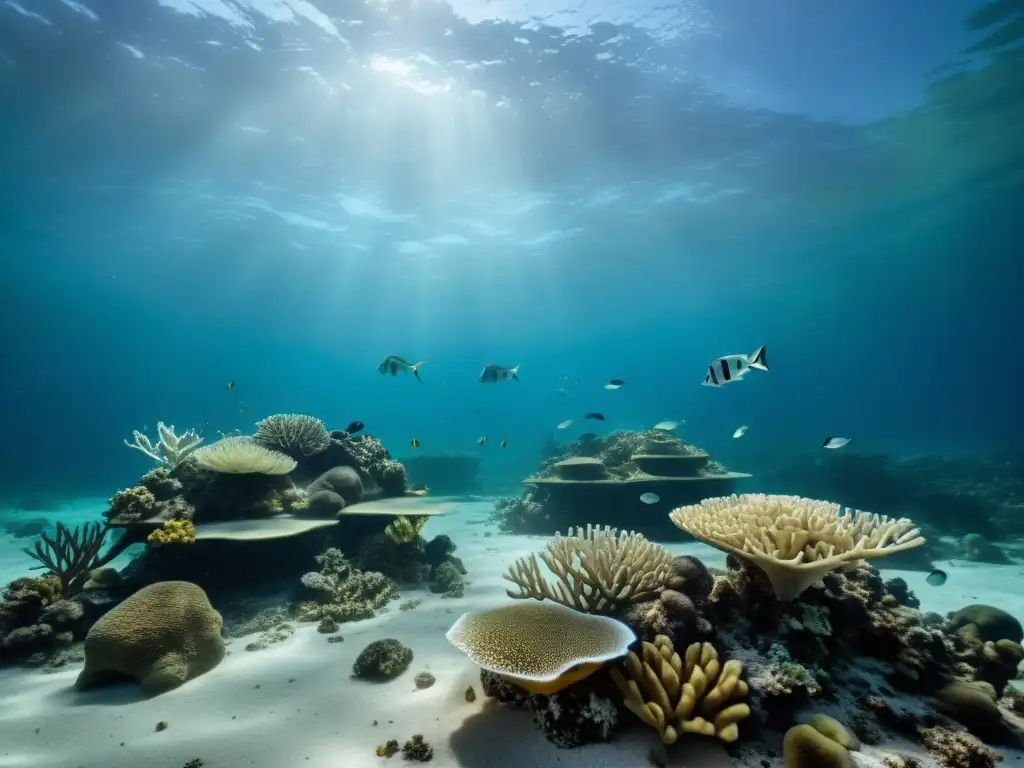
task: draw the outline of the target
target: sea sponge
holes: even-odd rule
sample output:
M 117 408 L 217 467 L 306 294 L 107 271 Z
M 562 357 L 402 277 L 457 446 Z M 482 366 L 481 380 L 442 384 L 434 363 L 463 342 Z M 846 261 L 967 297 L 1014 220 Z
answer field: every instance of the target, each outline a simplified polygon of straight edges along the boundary
M 85 641 L 85 665 L 75 684 L 78 689 L 88 689 L 126 676 L 139 680 L 144 696 L 155 696 L 177 687 L 217 666 L 225 655 L 225 647 L 221 637 L 222 617 L 209 603 L 206 593 L 197 585 L 182 581 L 166 581 L 144 587 L 99 619 L 89 632 Z
M 378 681 L 389 680 L 399 675 L 406 670 L 413 660 L 413 651 L 392 637 L 371 642 L 359 654 L 353 666 L 353 675 L 359 678 Z
M 164 544 L 179 543 L 190 544 L 196 542 L 196 529 L 194 524 L 187 520 L 167 520 L 162 527 L 154 530 L 147 537 L 147 542 L 154 544 Z
M 310 416 L 298 414 L 276 414 L 257 422 L 257 430 L 252 440 L 264 447 L 297 458 L 319 454 L 331 446 L 331 438 L 322 421 Z
M 791 727 L 786 733 L 783 744 L 783 756 L 785 768 L 854 768 L 854 764 L 846 748 L 826 736 L 807 723 Z
M 246 437 L 227 437 L 196 450 L 192 455 L 196 463 L 203 469 L 230 474 L 249 474 L 282 475 L 290 473 L 297 466 L 297 462 L 289 456 L 266 448 Z
M 794 496 L 755 494 L 706 499 L 699 504 L 679 508 L 670 513 L 670 519 L 680 528 L 709 545 L 753 563 L 767 574 L 778 600 L 791 601 L 826 574 L 845 562 L 889 555 L 919 546 L 925 542 L 911 521 L 846 509 L 837 504 Z
M 506 591 L 509 596 L 516 599 L 552 600 L 584 612 L 617 615 L 634 604 L 655 598 L 661 590 L 673 564 L 674 556 L 660 545 L 649 541 L 639 533 L 621 532 L 614 528 L 588 525 L 585 529 L 570 529 L 565 537 L 558 533 L 548 541 L 540 558 L 558 581 L 552 588 L 542 574 L 535 554 L 516 560 L 503 577 L 518 586 L 518 592 Z
M 593 673 L 607 662 L 625 655 L 636 636 L 628 626 L 610 617 L 589 615 L 557 603 L 539 602 L 507 605 L 498 608 L 463 614 L 446 633 L 447 639 L 479 666 L 520 687 L 535 693 L 554 693 Z
M 420 541 L 420 534 L 428 519 L 428 516 L 400 516 L 385 528 L 385 534 L 396 544 L 416 543 Z
M 711 643 L 694 643 L 685 650 L 685 660 L 675 652 L 671 640 L 665 636 L 658 636 L 654 643 L 642 642 L 642 659 L 632 651 L 627 654 L 624 665 L 628 678 L 617 667 L 610 670 L 613 680 L 625 698 L 624 705 L 642 720 L 658 730 L 664 743 L 672 744 L 678 739 L 680 732 L 714 736 L 726 742 L 735 742 L 739 734 L 737 723 L 750 715 L 750 707 L 742 701 L 749 691 L 747 683 L 739 678 L 743 669 L 741 661 L 732 660 L 720 665 L 717 653 Z

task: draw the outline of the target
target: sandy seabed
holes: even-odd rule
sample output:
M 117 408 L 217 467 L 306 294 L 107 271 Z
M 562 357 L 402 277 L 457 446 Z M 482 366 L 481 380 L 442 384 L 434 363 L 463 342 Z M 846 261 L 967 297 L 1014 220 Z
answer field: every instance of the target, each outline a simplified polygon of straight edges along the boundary
M 491 501 L 449 502 L 453 514 L 430 519 L 424 532 L 427 537 L 443 533 L 453 537 L 470 579 L 463 599 L 446 599 L 422 590 L 403 590 L 402 599 L 422 599 L 420 607 L 400 612 L 396 603 L 373 619 L 341 625 L 342 642 L 331 643 L 310 624 L 298 624 L 294 637 L 261 651 L 245 652 L 249 637 L 229 641 L 227 657 L 215 670 L 173 691 L 150 700 L 141 699 L 135 686 L 126 684 L 78 694 L 71 688 L 81 666 L 73 663 L 54 673 L 15 668 L 0 670 L 0 768 L 181 768 L 198 757 L 206 768 L 379 768 L 386 765 L 410 765 L 399 754 L 387 760 L 374 755 L 378 744 L 422 734 L 434 749 L 434 768 L 643 768 L 658 736 L 645 727 L 631 728 L 611 742 L 570 750 L 556 748 L 532 725 L 532 714 L 505 709 L 482 696 L 477 668 L 445 640 L 445 632 L 461 613 L 499 605 L 507 599 L 502 574 L 511 560 L 543 547 L 544 537 L 504 536 L 488 521 Z M 1024 567 L 984 565 L 956 561 L 940 564 L 950 576 L 943 588 L 926 585 L 924 573 L 885 570 L 884 577 L 902 576 L 922 601 L 921 610 L 945 613 L 973 602 L 987 603 L 1024 617 Z M 351 678 L 354 658 L 370 641 L 393 636 L 412 649 L 416 657 L 408 670 L 393 681 L 376 685 Z M 744 765 L 747 761 L 730 757 L 714 742 L 698 740 L 673 752 L 669 765 L 697 768 Z M 31 561 L 19 550 L 32 540 L 0 538 L 0 584 L 24 574 Z M 700 543 L 666 544 L 674 553 L 695 555 L 712 567 L 724 567 L 724 554 Z M 95 517 L 95 500 L 84 500 L 50 515 L 73 525 Z M 858 767 L 879 766 L 885 744 L 852 755 Z M 426 690 L 416 690 L 412 679 L 420 671 L 431 671 L 437 682 Z M 477 690 L 477 700 L 469 704 L 463 695 L 470 684 Z M 1003 749 L 1007 764 L 1023 756 Z M 923 758 L 920 749 L 900 746 Z M 167 729 L 157 732 L 157 722 L 167 722 Z

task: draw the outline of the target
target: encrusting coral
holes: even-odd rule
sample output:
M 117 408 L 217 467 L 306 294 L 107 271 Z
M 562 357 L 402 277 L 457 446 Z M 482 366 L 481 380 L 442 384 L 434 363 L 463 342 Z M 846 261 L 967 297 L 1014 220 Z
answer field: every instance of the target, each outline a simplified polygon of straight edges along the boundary
M 151 544 L 168 544 L 179 543 L 190 544 L 196 542 L 196 529 L 194 524 L 187 520 L 169 520 L 164 523 L 162 527 L 154 530 L 147 537 L 147 542 Z
M 78 689 L 87 689 L 127 676 L 139 681 L 144 695 L 153 696 L 166 692 L 216 667 L 226 653 L 221 635 L 222 619 L 210 604 L 204 591 L 193 583 L 168 580 L 144 587 L 99 619 L 89 632 L 85 641 L 85 665 L 75 684 Z
M 554 602 L 505 605 L 494 609 L 468 613 L 459 618 L 446 634 L 447 639 L 479 666 L 530 692 L 547 694 L 561 690 L 598 670 L 607 662 L 623 656 L 636 636 L 627 625 L 609 617 L 589 615 Z
M 661 546 L 636 533 L 619 531 L 614 528 L 588 525 L 586 529 L 569 529 L 567 536 L 557 534 L 549 540 L 540 558 L 558 581 L 553 586 L 543 577 L 535 553 L 515 561 L 503 577 L 520 587 L 517 592 L 507 591 L 508 596 L 518 599 L 552 600 L 580 611 L 616 615 L 633 604 L 656 597 L 670 571 L 674 556 Z
M 300 602 L 296 608 L 297 617 L 303 621 L 317 621 L 328 617 L 340 622 L 370 618 L 389 601 L 399 597 L 397 586 L 383 574 L 370 571 L 359 571 L 351 566 L 340 550 L 331 547 L 314 558 L 321 567 L 320 571 L 307 573 L 301 579 L 302 585 L 316 596 L 317 600 Z
M 667 637 L 659 636 L 654 643 L 642 642 L 642 659 L 631 651 L 626 655 L 624 665 L 628 678 L 617 667 L 611 670 L 612 678 L 625 698 L 624 705 L 645 722 L 658 730 L 664 744 L 674 744 L 682 732 L 719 737 L 724 742 L 733 742 L 740 736 L 737 723 L 750 715 L 750 707 L 743 701 L 749 690 L 747 683 L 739 678 L 743 668 L 741 662 L 734 660 L 721 664 L 711 643 L 694 643 L 685 650 L 685 658 L 680 657 Z
M 889 555 L 919 546 L 925 542 L 911 521 L 846 509 L 837 504 L 783 495 L 745 494 L 703 500 L 700 504 L 677 508 L 669 516 L 678 527 L 711 546 L 749 561 L 763 570 L 770 580 L 777 600 L 793 601 L 812 584 L 845 562 Z

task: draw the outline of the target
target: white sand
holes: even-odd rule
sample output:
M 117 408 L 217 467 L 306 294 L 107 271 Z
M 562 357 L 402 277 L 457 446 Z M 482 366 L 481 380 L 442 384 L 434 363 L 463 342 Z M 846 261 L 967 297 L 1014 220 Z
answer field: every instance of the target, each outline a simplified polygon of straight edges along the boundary
M 228 656 L 218 668 L 178 689 L 151 700 L 141 700 L 134 685 L 122 685 L 79 694 L 71 687 L 80 667 L 74 665 L 54 674 L 22 669 L 0 670 L 0 768 L 180 768 L 192 758 L 202 758 L 204 768 L 355 768 L 408 764 L 398 755 L 386 761 L 373 755 L 376 745 L 393 738 L 401 742 L 420 732 L 435 749 L 435 768 L 641 768 L 656 734 L 640 727 L 611 743 L 570 750 L 556 749 L 532 726 L 531 716 L 486 703 L 475 667 L 443 638 L 447 629 L 462 612 L 499 604 L 505 599 L 502 573 L 510 560 L 541 547 L 544 537 L 504 536 L 485 522 L 491 508 L 490 502 L 462 502 L 455 514 L 429 520 L 424 535 L 450 534 L 469 572 L 470 584 L 463 599 L 448 600 L 425 592 L 403 592 L 402 599 L 422 598 L 422 606 L 402 613 L 393 602 L 389 611 L 367 621 L 342 624 L 343 643 L 332 644 L 311 625 L 300 625 L 294 637 L 260 652 L 244 651 L 248 638 L 231 641 Z M 979 566 L 955 562 L 946 566 L 950 579 L 942 589 L 927 586 L 923 573 L 885 572 L 904 577 L 922 600 L 922 608 L 942 613 L 970 602 L 986 602 L 1024 616 L 1021 566 Z M 367 642 L 392 636 L 412 648 L 416 658 L 408 671 L 394 681 L 377 685 L 351 679 L 352 662 Z M 716 743 L 680 749 L 671 765 L 711 768 L 733 764 Z M 0 577 L 5 581 L 24 572 L 25 559 L 17 550 L 31 540 L 0 540 Z M 723 567 L 724 556 L 702 544 L 671 545 L 673 552 L 698 554 L 709 565 Z M 420 691 L 413 686 L 413 675 L 426 669 L 438 678 L 433 688 Z M 859 766 L 877 765 L 877 751 L 856 756 Z M 479 697 L 475 703 L 464 702 L 465 687 L 473 684 Z M 159 720 L 170 724 L 166 731 L 154 731 Z

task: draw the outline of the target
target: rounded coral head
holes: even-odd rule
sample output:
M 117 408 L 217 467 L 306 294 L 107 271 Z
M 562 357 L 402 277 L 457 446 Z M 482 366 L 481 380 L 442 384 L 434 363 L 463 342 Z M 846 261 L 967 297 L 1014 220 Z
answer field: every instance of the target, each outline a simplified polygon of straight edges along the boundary
M 553 602 L 512 603 L 495 609 L 467 613 L 460 617 L 446 634 L 447 639 L 480 667 L 503 676 L 525 681 L 542 682 L 554 681 L 576 667 L 603 663 L 624 656 L 636 638 L 632 629 L 621 622 L 606 616 L 586 614 Z
M 835 503 L 783 495 L 745 494 L 706 499 L 699 504 L 679 508 L 670 513 L 670 518 L 675 525 L 708 544 L 757 565 L 768 575 L 778 600 L 793 600 L 817 580 L 845 562 L 889 555 L 921 545 L 925 540 L 911 521 L 844 508 Z

